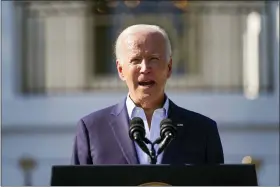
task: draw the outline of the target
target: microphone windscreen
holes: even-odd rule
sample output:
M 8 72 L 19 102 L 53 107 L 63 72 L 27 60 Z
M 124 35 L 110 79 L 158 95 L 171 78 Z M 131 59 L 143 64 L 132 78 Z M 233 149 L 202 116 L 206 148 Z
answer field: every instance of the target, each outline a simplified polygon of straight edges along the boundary
M 171 119 L 165 118 L 167 119 L 163 119 L 160 124 L 160 136 L 163 137 L 165 136 L 165 133 L 172 133 L 173 136 L 175 136 L 177 128 L 176 127 L 173 123 Z
M 133 120 L 130 121 L 130 125 L 140 125 L 144 127 L 144 123 L 142 119 L 139 117 L 135 117 L 131 119 Z
M 146 133 L 145 131 L 144 124 L 143 120 L 139 117 L 135 117 L 130 121 L 129 136 L 133 141 L 135 138 L 135 134 L 137 137 L 137 134 L 141 136 L 140 137 L 144 138 Z
M 161 127 L 164 125 L 172 125 L 173 126 L 172 120 L 168 118 L 164 119 L 163 119 L 160 124 L 160 128 Z

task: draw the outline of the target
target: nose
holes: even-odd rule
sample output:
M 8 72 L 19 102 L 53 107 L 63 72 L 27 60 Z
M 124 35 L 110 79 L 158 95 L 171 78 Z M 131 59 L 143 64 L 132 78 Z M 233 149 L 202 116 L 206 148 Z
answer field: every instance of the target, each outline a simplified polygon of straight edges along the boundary
M 140 73 L 145 74 L 149 73 L 151 70 L 151 68 L 149 64 L 146 60 L 142 60 L 141 64 L 140 65 Z

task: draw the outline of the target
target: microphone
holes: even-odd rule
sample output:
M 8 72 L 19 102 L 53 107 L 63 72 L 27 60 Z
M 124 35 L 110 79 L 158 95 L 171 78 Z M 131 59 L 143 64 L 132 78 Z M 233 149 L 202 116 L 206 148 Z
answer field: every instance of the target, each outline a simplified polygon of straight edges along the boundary
M 131 139 L 136 142 L 139 146 L 145 153 L 149 155 L 150 153 L 150 152 L 145 143 L 149 142 L 148 141 L 145 137 L 145 132 L 144 123 L 142 119 L 138 117 L 134 117 L 131 121 L 130 124 L 129 135 L 130 139 Z
M 162 120 L 160 124 L 160 135 L 162 140 L 159 145 L 159 150 L 158 148 L 157 155 L 158 155 L 166 148 L 175 137 L 177 133 L 177 130 L 175 126 L 169 118 Z

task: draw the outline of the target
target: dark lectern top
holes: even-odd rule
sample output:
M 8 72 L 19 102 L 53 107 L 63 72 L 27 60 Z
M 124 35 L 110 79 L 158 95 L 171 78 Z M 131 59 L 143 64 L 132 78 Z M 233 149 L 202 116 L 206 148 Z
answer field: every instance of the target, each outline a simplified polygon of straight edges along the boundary
M 165 185 L 163 184 L 178 186 L 253 186 L 257 186 L 257 177 L 254 165 L 245 164 L 235 165 L 228 165 L 192 165 L 180 166 L 158 165 L 97 165 L 75 166 L 53 166 L 52 170 L 51 183 L 52 186 L 124 186 L 151 185 Z

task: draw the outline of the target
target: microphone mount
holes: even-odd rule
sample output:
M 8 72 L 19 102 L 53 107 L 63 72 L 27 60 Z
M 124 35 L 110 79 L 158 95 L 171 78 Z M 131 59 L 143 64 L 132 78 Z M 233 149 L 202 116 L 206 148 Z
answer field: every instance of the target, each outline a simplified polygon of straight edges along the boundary
M 171 119 L 165 119 L 161 121 L 160 126 L 160 137 L 158 138 L 153 142 L 152 142 L 148 139 L 145 137 L 145 133 L 144 124 L 142 119 L 138 117 L 136 117 L 132 119 L 131 124 L 132 124 L 129 131 L 129 135 L 131 139 L 135 141 L 144 152 L 149 156 L 149 160 L 150 164 L 155 164 L 157 163 L 157 159 L 158 157 L 174 138 L 176 133 L 176 128 L 177 127 L 173 126 Z M 155 146 L 157 144 L 159 145 L 158 150 L 156 153 Z M 149 143 L 151 146 L 150 151 L 147 146 Z
M 157 154 L 154 146 L 157 144 L 159 144 L 161 140 L 161 138 L 156 139 L 154 142 L 151 142 L 149 139 L 145 138 L 145 142 L 146 144 L 150 144 L 151 146 L 150 153 L 149 151 L 148 157 L 149 155 L 149 160 L 150 164 L 156 164 L 157 162 L 157 160 L 158 154 Z

